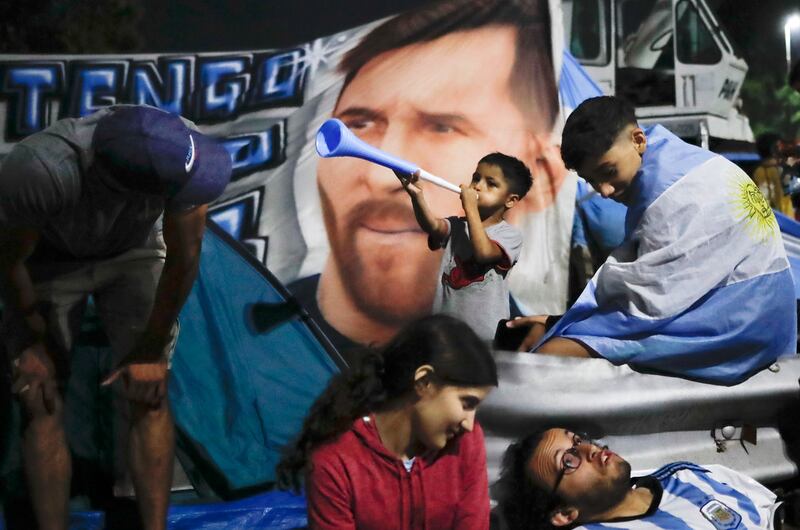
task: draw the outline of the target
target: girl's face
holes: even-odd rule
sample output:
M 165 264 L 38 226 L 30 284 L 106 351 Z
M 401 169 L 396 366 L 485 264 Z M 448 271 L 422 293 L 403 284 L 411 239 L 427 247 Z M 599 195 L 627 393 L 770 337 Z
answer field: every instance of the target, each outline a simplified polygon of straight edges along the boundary
M 418 390 L 419 400 L 414 404 L 413 433 L 417 442 L 429 450 L 439 450 L 445 447 L 448 441 L 464 432 L 473 430 L 476 410 L 479 405 L 491 391 L 492 386 L 472 387 L 463 387 L 448 385 L 439 385 L 432 383 L 420 383 L 425 386 Z

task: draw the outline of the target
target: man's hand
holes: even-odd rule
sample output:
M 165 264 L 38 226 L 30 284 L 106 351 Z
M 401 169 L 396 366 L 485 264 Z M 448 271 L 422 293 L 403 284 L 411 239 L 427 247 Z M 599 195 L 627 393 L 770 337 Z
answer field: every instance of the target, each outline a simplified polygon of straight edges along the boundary
M 478 212 L 478 192 L 473 189 L 467 184 L 461 184 L 460 187 L 461 191 L 460 196 L 463 209 L 464 209 L 465 213 L 472 211 Z
M 37 341 L 23 351 L 21 355 L 12 362 L 12 392 L 16 394 L 25 406 L 26 410 L 34 414 L 39 413 L 54 414 L 57 393 L 56 374 L 55 367 L 43 341 Z
M 127 399 L 148 405 L 154 408 L 159 408 L 166 396 L 168 369 L 167 359 L 158 359 L 152 360 L 144 359 L 132 353 L 120 362 L 117 368 L 111 372 L 102 383 L 102 386 L 107 386 L 120 379 L 123 385 L 123 392 Z
M 535 316 L 518 317 L 507 322 L 506 327 L 511 328 L 530 327 L 530 330 L 519 346 L 517 351 L 524 352 L 530 351 L 532 347 L 538 343 L 544 335 L 546 331 L 545 325 L 548 317 L 545 315 L 533 315 Z
M 420 174 L 418 170 L 411 174 L 407 174 L 397 171 L 393 171 L 398 178 L 406 191 L 413 200 L 423 195 L 423 189 L 417 185 Z

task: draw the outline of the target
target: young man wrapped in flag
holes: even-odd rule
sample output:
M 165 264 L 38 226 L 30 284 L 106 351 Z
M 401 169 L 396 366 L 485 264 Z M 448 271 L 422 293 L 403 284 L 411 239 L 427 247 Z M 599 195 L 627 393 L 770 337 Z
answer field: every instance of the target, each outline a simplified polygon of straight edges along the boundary
M 604 197 L 628 205 L 624 241 L 601 266 L 576 302 L 539 342 L 535 352 L 577 356 L 600 356 L 616 364 L 628 363 L 635 368 L 729 386 L 742 381 L 784 355 L 796 353 L 797 322 L 793 281 L 775 217 L 755 184 L 737 166 L 718 155 L 686 143 L 659 125 L 643 129 L 638 126 L 633 108 L 618 98 L 604 96 L 586 100 L 568 117 L 562 136 L 562 156 L 567 166 L 575 170 Z

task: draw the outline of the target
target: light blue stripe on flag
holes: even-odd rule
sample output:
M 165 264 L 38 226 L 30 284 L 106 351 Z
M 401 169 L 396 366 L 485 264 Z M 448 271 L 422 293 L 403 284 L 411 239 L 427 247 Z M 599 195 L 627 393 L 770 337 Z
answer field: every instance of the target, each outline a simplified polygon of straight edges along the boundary
M 784 287 L 792 278 L 786 270 L 712 290 L 682 314 L 662 319 L 641 319 L 620 310 L 598 312 L 593 281 L 569 311 L 569 320 L 562 318 L 551 331 L 551 335 L 568 337 L 582 342 L 615 364 L 629 363 L 635 367 L 668 373 L 679 373 L 689 378 L 724 384 L 735 384 L 774 361 L 778 352 L 789 352 L 795 349 L 795 336 L 785 329 L 792 322 L 781 316 L 786 306 L 795 304 L 794 293 Z M 754 314 L 772 314 L 775 318 L 753 319 Z
M 739 168 L 723 158 L 688 145 L 658 125 L 648 131 L 648 146 L 643 157 L 642 169 L 631 187 L 625 241 L 613 251 L 574 305 L 543 339 L 559 336 L 577 340 L 616 364 L 629 363 L 634 367 L 718 384 L 735 385 L 771 363 L 779 356 L 796 352 L 796 315 L 795 288 L 775 217 L 754 183 Z

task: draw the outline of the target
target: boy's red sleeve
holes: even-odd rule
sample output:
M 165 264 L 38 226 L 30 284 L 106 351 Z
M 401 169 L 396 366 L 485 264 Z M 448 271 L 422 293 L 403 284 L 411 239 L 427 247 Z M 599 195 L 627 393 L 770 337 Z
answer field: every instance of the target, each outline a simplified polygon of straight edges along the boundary
M 483 430 L 476 421 L 473 432 L 462 439 L 463 445 L 460 457 L 461 469 L 461 482 L 463 486 L 463 492 L 457 508 L 454 528 L 461 530 L 488 530 L 490 521 L 490 506 L 486 457 Z
M 495 240 L 490 240 L 500 249 L 502 256 L 498 261 L 493 264 L 493 266 L 497 271 L 502 273 L 510 270 L 513 264 L 508 254 L 503 246 Z
M 497 272 L 503 274 L 509 271 L 519 258 L 521 251 L 523 241 L 521 232 L 515 227 L 505 222 L 499 224 L 489 228 L 487 235 L 492 242 L 499 248 L 502 254 L 501 259 L 494 263 L 493 266 Z
M 445 247 L 450 237 L 452 229 L 451 221 L 449 217 L 441 219 L 446 223 L 447 229 L 447 234 L 444 238 L 440 238 L 436 237 L 432 234 L 429 234 L 427 239 L 428 245 L 429 250 L 438 250 Z

